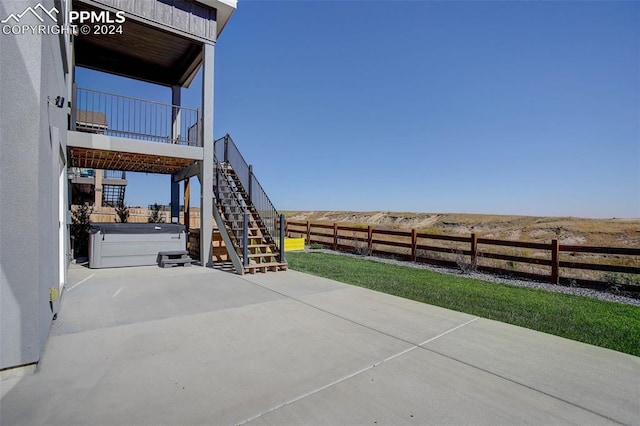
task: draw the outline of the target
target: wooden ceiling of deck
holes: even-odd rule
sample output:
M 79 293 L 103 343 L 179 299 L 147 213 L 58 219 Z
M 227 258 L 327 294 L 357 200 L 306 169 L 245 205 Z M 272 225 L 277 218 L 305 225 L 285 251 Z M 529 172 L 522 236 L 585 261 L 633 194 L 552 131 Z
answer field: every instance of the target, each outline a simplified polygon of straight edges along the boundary
M 164 174 L 173 174 L 194 163 L 195 160 L 190 159 L 167 157 L 154 155 L 120 152 L 89 149 L 73 147 L 67 147 L 69 167 L 92 168 L 97 169 Z
M 167 31 L 163 31 L 148 25 L 143 24 L 132 19 L 127 19 L 123 24 L 123 34 L 104 35 L 91 33 L 87 35 L 79 34 L 75 39 L 75 57 L 76 65 L 105 72 L 168 86 L 184 84 L 193 68 L 193 64 L 201 53 L 201 45 L 188 39 Z M 83 3 L 74 3 L 74 8 L 81 10 L 98 10 Z

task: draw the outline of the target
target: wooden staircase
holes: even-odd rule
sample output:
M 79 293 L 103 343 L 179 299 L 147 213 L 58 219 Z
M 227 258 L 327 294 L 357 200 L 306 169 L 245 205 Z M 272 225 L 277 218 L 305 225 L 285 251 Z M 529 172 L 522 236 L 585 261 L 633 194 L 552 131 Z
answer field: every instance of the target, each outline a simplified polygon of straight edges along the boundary
M 241 181 L 229 163 L 223 162 L 217 165 L 216 187 L 213 192 L 217 195 L 216 207 L 225 227 L 219 225 L 220 232 L 226 232 L 233 247 L 225 247 L 230 256 L 238 255 L 242 262 L 243 273 L 249 273 L 273 271 L 287 271 L 287 263 L 283 261 L 275 241 L 259 212 L 251 200 Z M 243 245 L 245 222 L 245 213 L 247 217 L 247 237 L 246 260 L 244 254 Z
M 276 272 L 280 270 L 285 272 L 287 269 L 287 263 L 279 261 L 280 255 L 274 244 L 266 244 L 265 242 L 266 238 L 262 235 L 256 234 L 248 237 L 248 256 L 249 264 L 244 266 L 245 272 L 249 273 L 273 271 Z

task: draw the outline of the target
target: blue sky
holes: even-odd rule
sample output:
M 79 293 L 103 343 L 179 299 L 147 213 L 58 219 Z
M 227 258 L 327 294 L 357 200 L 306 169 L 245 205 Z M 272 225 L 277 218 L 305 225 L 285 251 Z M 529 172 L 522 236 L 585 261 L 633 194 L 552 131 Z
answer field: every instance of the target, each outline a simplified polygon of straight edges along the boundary
M 215 108 L 215 136 L 230 133 L 279 210 L 367 210 L 579 216 L 584 217 L 640 217 L 640 2 L 395 1 L 241 1 L 216 45 Z M 78 84 L 170 102 L 170 89 L 128 82 L 81 71 Z M 169 202 L 169 178 L 131 175 L 126 203 L 138 205 Z M 184 96 L 186 102 L 196 106 L 200 81 L 196 80 Z

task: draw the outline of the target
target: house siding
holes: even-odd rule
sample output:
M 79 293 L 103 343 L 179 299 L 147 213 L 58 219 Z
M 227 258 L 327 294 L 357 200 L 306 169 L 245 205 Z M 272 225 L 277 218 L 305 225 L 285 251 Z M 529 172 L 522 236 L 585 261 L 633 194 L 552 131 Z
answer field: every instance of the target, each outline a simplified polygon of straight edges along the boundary
M 29 34 L 11 35 L 0 34 L 0 49 L 4 58 L 0 66 L 0 213 L 0 369 L 33 363 L 39 360 L 44 348 L 56 305 L 50 305 L 49 290 L 60 285 L 59 250 L 59 202 L 59 193 L 60 157 L 66 148 L 66 108 L 57 108 L 54 103 L 57 95 L 67 97 L 68 89 L 64 72 L 66 57 L 59 35 L 33 35 Z M 0 2 L 0 16 L 5 17 L 12 13 L 18 13 L 34 3 L 29 1 Z M 40 1 L 47 8 L 54 7 L 54 1 Z

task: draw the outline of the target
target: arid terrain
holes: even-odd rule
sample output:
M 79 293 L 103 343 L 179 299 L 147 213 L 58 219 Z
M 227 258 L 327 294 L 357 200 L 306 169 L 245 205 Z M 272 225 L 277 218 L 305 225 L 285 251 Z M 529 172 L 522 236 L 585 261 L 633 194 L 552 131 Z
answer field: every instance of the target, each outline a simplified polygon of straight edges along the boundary
M 377 228 L 400 229 L 416 229 L 420 232 L 438 234 L 467 236 L 474 232 L 479 237 L 499 239 L 549 243 L 553 239 L 558 239 L 560 244 L 619 247 L 640 247 L 640 219 L 591 219 L 568 217 L 546 217 L 445 213 L 369 212 L 323 211 L 286 211 L 288 221 L 310 221 L 316 223 L 327 223 L 373 225 Z

